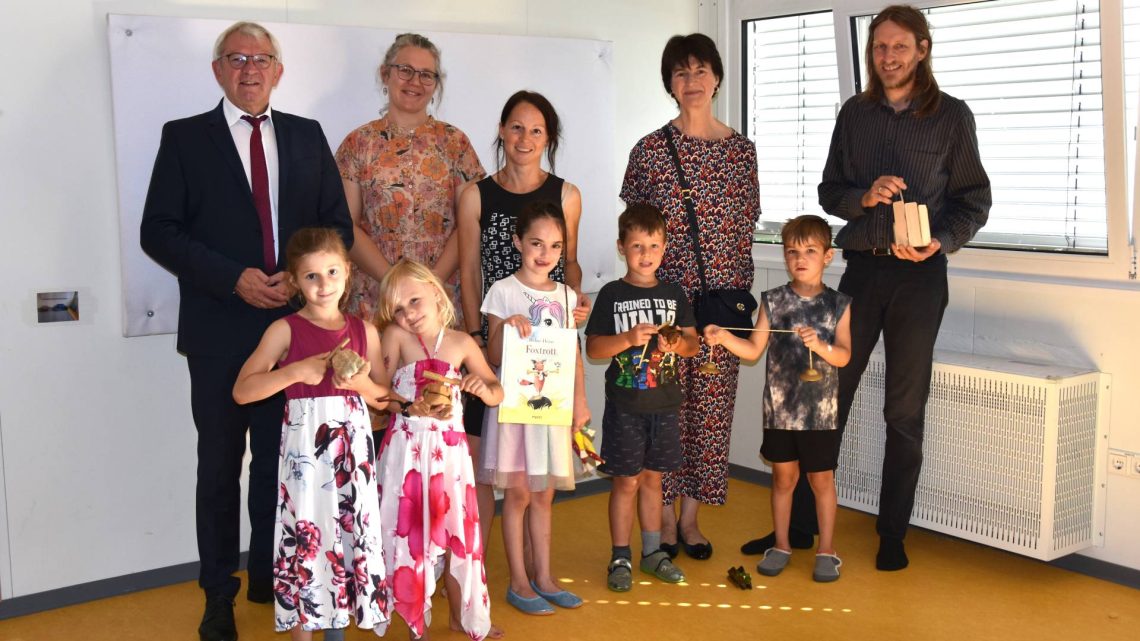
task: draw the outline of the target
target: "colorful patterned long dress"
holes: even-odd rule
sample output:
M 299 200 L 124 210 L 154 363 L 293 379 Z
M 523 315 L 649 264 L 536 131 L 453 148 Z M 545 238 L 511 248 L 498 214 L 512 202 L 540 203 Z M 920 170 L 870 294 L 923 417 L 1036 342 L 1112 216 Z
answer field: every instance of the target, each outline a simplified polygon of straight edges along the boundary
M 674 141 L 696 203 L 701 248 L 709 288 L 751 288 L 755 272 L 751 252 L 754 226 L 760 214 L 755 144 L 737 132 L 721 140 L 707 140 L 685 136 L 670 123 L 665 129 Z M 711 350 L 711 358 L 722 370 L 718 375 L 700 374 L 696 368 L 710 358 L 710 348 L 703 343 L 697 357 L 681 359 L 680 378 L 684 396 L 680 417 L 684 463 L 682 469 L 663 475 L 663 498 L 667 505 L 680 495 L 717 506 L 726 500 L 729 444 L 739 372 L 739 359 L 723 348 Z M 627 204 L 648 203 L 661 210 L 666 220 L 667 247 L 657 275 L 659 280 L 681 284 L 692 304 L 700 286 L 680 183 L 662 130 L 657 130 L 641 139 L 631 151 L 620 196 Z
M 380 511 L 385 532 L 384 560 L 389 573 L 387 583 L 390 607 L 400 614 L 418 638 L 429 628 L 431 620 L 431 597 L 444 570 L 445 552 L 451 552 L 450 572 L 460 587 L 460 594 L 448 594 L 449 599 L 462 599 L 460 624 L 471 639 L 484 639 L 491 625 L 474 475 L 463 425 L 462 405 L 459 388 L 452 386 L 453 417 L 445 421 L 428 418 L 395 416 L 380 449 Z M 430 380 L 423 377 L 425 370 L 456 379 L 461 376 L 455 367 L 428 354 L 425 346 L 425 359 L 398 368 L 393 378 L 393 390 L 405 398 L 414 399 Z M 388 626 L 383 623 L 374 630 L 383 636 Z
M 381 547 L 380 511 L 376 486 L 371 429 L 364 402 L 356 392 L 334 388 L 330 370 L 316 387 L 298 383 L 285 388 L 287 404 L 283 422 L 279 464 L 279 499 L 275 535 L 277 549 L 274 564 L 275 626 L 279 633 L 300 624 L 305 631 L 346 627 L 352 615 L 360 628 L 371 628 L 389 621 L 384 562 Z M 346 315 L 346 325 L 341 330 L 326 330 L 295 314 L 285 317 L 292 331 L 288 356 L 280 362 L 281 366 L 334 349 L 347 335 L 349 348 L 363 355 L 367 350 L 367 340 L 362 320 Z
M 454 126 L 431 118 L 413 130 L 399 130 L 386 116 L 365 124 L 349 134 L 337 149 L 336 158 L 343 179 L 358 184 L 362 192 L 363 208 L 359 225 L 375 243 L 386 260 L 393 263 L 402 258 L 414 259 L 431 267 L 440 258 L 448 239 L 456 228 L 456 197 L 458 188 L 468 181 L 483 178 L 485 174 L 476 152 L 466 135 Z M 358 270 L 353 275 L 347 311 L 370 322 L 374 319 L 379 292 L 379 282 Z M 461 314 L 457 274 L 448 281 L 457 314 Z

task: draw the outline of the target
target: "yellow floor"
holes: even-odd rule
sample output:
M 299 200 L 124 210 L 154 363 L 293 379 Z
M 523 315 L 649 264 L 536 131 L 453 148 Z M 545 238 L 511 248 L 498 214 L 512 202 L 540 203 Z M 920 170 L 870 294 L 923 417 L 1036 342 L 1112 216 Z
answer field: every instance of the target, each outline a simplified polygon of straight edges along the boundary
M 488 573 L 492 588 L 492 617 L 511 639 L 605 640 L 652 639 L 894 640 L 987 639 L 1015 641 L 1135 639 L 1140 631 L 1140 591 L 1062 570 L 1029 559 L 920 530 L 912 530 L 907 541 L 912 567 L 898 573 L 878 573 L 873 566 L 877 543 L 872 516 L 841 508 L 836 543 L 844 562 L 838 583 L 823 585 L 811 582 L 812 553 L 799 550 L 781 577 L 767 578 L 752 572 L 756 589 L 743 592 L 725 581 L 728 566 L 743 564 L 752 571 L 758 558 L 738 554 L 740 542 L 770 528 L 767 488 L 732 480 L 729 507 L 703 510 L 702 523 L 717 548 L 709 561 L 677 560 L 690 579 L 687 585 L 666 585 L 645 580 L 624 596 L 608 592 L 604 584 L 610 546 L 606 521 L 606 494 L 560 502 L 554 509 L 554 553 L 556 574 L 587 601 L 583 608 L 546 617 L 526 617 L 504 604 L 506 580 L 500 536 L 492 534 Z M 194 583 L 187 583 L 0 622 L 0 641 L 195 640 L 203 598 Z M 250 604 L 241 597 L 236 608 L 241 641 L 282 641 L 289 636 L 272 632 L 272 606 Z M 437 638 L 459 641 L 466 636 L 449 632 L 444 604 L 435 606 L 436 621 L 430 632 Z M 387 637 L 406 639 L 406 628 L 397 622 Z M 350 630 L 348 640 L 376 638 L 371 632 Z M 635 571 L 635 582 L 647 578 Z

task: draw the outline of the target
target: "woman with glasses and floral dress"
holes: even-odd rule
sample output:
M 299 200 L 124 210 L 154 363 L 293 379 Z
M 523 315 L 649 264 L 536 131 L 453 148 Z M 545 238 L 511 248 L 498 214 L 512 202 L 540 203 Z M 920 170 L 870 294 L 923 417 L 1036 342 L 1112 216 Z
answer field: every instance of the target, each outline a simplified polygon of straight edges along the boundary
M 486 176 L 478 157 L 467 136 L 456 127 L 432 118 L 427 109 L 443 91 L 439 49 L 423 35 L 407 33 L 399 35 L 388 49 L 378 71 L 378 81 L 389 102 L 383 116 L 352 131 L 341 144 L 336 154 L 354 227 L 355 241 L 349 255 L 357 266 L 347 303 L 349 312 L 371 322 L 375 315 L 381 277 L 402 257 L 427 264 L 446 285 L 458 314 L 461 309 L 458 293 L 458 254 L 455 207 L 458 187 Z

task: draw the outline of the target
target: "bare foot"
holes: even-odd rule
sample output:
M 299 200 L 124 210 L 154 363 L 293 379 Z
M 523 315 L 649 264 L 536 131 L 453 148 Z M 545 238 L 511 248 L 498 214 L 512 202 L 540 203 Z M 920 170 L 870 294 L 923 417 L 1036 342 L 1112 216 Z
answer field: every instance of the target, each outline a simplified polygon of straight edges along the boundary
M 488 632 L 485 638 L 492 639 L 498 639 L 503 638 L 505 634 L 503 630 L 492 623 Z M 453 618 L 449 618 L 449 630 L 466 634 L 466 632 L 458 622 Z

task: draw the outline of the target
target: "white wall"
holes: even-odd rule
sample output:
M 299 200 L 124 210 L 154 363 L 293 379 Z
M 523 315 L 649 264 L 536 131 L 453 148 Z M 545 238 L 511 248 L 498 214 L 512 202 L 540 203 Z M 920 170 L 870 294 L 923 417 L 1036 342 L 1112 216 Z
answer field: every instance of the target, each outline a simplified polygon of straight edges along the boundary
M 580 0 L 570 3 L 539 0 L 421 1 L 344 0 L 333 3 L 290 3 L 286 0 L 217 3 L 165 0 L 55 0 L 37 3 L 4 2 L 0 7 L 0 217 L 0 270 L 0 381 L 0 440 L 3 446 L 0 516 L 0 533 L 0 597 L 13 597 L 196 560 L 193 519 L 194 434 L 185 361 L 175 352 L 173 335 L 125 339 L 121 335 L 121 298 L 106 13 L 127 13 L 599 39 L 613 41 L 617 90 L 615 181 L 620 181 L 631 145 L 675 113 L 659 82 L 659 52 L 668 36 L 697 29 L 697 6 L 693 0 Z M 81 320 L 75 323 L 35 324 L 35 292 L 79 290 Z M 591 406 L 601 415 L 601 367 L 590 366 Z M 585 216 L 616 216 L 617 202 L 612 211 L 583 212 Z M 202 111 L 215 104 L 213 96 L 202 102 Z

